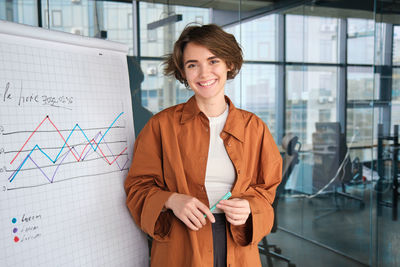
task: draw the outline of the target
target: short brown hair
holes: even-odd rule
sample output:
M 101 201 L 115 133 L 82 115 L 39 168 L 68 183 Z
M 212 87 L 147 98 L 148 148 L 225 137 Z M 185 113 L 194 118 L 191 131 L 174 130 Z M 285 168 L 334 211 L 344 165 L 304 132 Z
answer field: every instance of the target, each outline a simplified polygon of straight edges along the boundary
M 239 72 L 243 62 L 242 50 L 233 35 L 226 32 L 221 28 L 214 24 L 207 24 L 209 25 L 197 26 L 188 26 L 184 29 L 179 38 L 174 45 L 173 52 L 165 57 L 164 62 L 165 66 L 164 71 L 164 75 L 174 75 L 176 79 L 187 86 L 188 86 L 187 82 L 183 75 L 184 71 L 183 64 L 183 52 L 187 44 L 191 42 L 205 47 L 216 56 L 224 61 L 231 70 L 227 72 L 227 79 L 233 79 Z

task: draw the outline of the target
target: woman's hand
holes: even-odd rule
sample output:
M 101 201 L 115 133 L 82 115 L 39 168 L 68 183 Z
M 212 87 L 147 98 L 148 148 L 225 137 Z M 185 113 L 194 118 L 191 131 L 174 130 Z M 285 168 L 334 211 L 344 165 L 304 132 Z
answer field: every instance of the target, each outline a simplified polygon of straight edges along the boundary
M 226 216 L 227 221 L 233 225 L 244 225 L 247 220 L 251 212 L 250 205 L 248 201 L 244 199 L 237 198 L 233 198 L 233 199 L 226 200 L 222 200 L 218 203 L 216 207 L 224 211 Z
M 195 231 L 199 230 L 202 226 L 206 224 L 204 213 L 212 223 L 216 221 L 214 217 L 207 206 L 197 199 L 197 198 L 190 196 L 184 194 L 174 193 L 168 199 L 165 204 L 165 207 L 172 210 L 176 217 L 178 217 L 186 226 Z

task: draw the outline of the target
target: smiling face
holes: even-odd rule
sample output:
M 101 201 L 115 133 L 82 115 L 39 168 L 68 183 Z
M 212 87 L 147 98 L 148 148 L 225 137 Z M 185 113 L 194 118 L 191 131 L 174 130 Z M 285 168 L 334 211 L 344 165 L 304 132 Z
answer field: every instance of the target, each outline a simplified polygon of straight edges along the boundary
M 186 46 L 183 52 L 183 67 L 184 71 L 183 75 L 194 92 L 197 100 L 203 102 L 210 102 L 221 101 L 225 102 L 224 97 L 224 88 L 227 78 L 227 73 L 230 69 L 226 65 L 225 61 L 217 57 L 210 51 L 206 47 L 190 42 Z

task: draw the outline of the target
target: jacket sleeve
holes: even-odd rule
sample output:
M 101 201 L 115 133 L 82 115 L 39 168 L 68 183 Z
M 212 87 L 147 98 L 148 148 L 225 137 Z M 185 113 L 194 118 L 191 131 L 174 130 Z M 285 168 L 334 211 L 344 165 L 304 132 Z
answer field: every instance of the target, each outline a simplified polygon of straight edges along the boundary
M 161 241 L 166 241 L 171 227 L 172 218 L 173 214 L 169 211 L 163 211 L 164 204 L 172 193 L 166 190 L 163 176 L 162 159 L 162 145 L 159 124 L 153 117 L 144 127 L 135 142 L 133 158 L 129 171 L 124 184 L 125 191 L 127 195 L 126 203 L 137 225 L 154 239 Z
M 244 225 L 238 226 L 230 225 L 231 232 L 234 240 L 238 245 L 245 246 L 251 244 L 258 244 L 264 236 L 270 233 L 273 225 L 274 217 L 274 211 L 272 207 L 277 187 L 280 183 L 282 178 L 282 158 L 276 145 L 266 125 L 263 123 L 263 129 L 259 131 L 262 136 L 259 150 L 255 150 L 258 159 L 257 168 L 253 177 L 252 176 L 250 185 L 246 191 L 242 193 L 239 197 L 248 200 L 251 208 L 251 213 L 248 219 Z

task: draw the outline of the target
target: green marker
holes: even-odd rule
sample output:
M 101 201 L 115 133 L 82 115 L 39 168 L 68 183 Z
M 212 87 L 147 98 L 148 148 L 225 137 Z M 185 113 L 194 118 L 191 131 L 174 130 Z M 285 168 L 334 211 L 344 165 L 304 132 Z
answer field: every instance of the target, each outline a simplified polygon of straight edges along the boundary
M 231 192 L 229 192 L 225 194 L 221 199 L 217 201 L 218 202 L 214 204 L 210 209 L 211 212 L 215 210 L 216 209 L 216 205 L 222 200 L 226 200 L 230 198 L 232 196 Z M 204 213 L 204 217 L 206 218 L 206 216 Z

